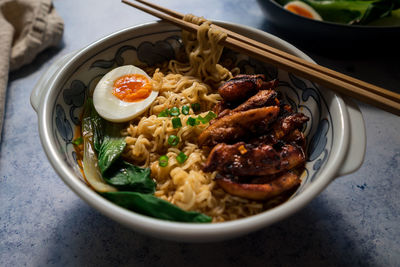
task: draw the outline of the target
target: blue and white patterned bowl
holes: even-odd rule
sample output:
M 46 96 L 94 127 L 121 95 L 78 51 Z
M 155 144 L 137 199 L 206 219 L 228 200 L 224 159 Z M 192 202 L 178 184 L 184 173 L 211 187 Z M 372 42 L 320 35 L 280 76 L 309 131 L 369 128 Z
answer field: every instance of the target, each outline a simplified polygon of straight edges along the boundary
M 38 115 L 39 129 L 42 144 L 51 164 L 66 184 L 79 196 L 104 214 L 138 231 L 162 238 L 184 241 L 197 242 L 213 241 L 235 237 L 267 226 L 292 214 L 304 206 L 321 192 L 334 178 L 357 170 L 362 163 L 365 150 L 365 134 L 363 118 L 358 108 L 351 102 L 306 80 L 272 66 L 266 65 L 231 51 L 224 52 L 223 59 L 227 62 L 234 62 L 243 72 L 264 73 L 270 78 L 279 78 L 280 83 L 278 88 L 290 104 L 311 118 L 306 127 L 308 159 L 300 187 L 288 201 L 272 209 L 257 215 L 235 221 L 213 224 L 201 224 L 170 222 L 152 218 L 131 212 L 108 201 L 89 188 L 85 183 L 76 161 L 76 157 L 72 142 L 75 128 L 80 122 L 80 116 L 85 98 L 104 74 L 114 67 L 127 64 L 141 65 L 146 64 L 150 65 L 173 58 L 181 45 L 179 29 L 166 23 L 155 22 L 126 29 L 108 36 L 77 52 L 67 55 L 55 62 L 41 78 L 31 95 L 31 102 Z M 310 61 L 312 60 L 293 46 L 265 32 L 235 24 L 219 22 L 220 25 Z

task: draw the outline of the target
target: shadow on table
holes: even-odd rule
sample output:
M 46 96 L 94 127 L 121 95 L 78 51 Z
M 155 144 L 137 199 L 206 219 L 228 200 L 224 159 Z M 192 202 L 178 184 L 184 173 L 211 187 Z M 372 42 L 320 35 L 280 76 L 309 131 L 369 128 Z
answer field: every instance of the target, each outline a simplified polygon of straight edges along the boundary
M 55 47 L 51 47 L 46 49 L 37 55 L 36 57 L 31 63 L 24 66 L 19 69 L 14 71 L 10 73 L 9 80 L 9 82 L 13 81 L 17 79 L 25 77 L 35 72 L 42 67 L 47 63 L 55 58 L 60 51 L 65 47 L 64 41 L 62 40 L 59 46 Z
M 338 212 L 331 209 L 325 201 L 319 197 L 300 212 L 290 218 L 262 230 L 243 237 L 222 242 L 198 244 L 179 243 L 161 240 L 139 234 L 103 216 L 96 211 L 81 202 L 63 218 L 52 236 L 43 252 L 39 265 L 74 266 L 170 266 L 205 266 L 211 264 L 222 266 L 329 266 L 365 265 L 368 260 L 368 255 L 358 250 L 357 245 L 348 235 L 348 226 L 343 229 L 345 223 Z

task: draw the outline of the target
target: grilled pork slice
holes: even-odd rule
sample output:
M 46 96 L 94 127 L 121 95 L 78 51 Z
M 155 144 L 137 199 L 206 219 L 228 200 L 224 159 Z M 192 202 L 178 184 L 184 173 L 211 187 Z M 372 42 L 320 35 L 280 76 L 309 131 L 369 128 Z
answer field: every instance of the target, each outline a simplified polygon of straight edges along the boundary
M 213 108 L 213 112 L 219 115 L 222 112 L 226 109 L 228 109 L 227 104 L 222 100 L 220 101 L 215 104 Z
M 277 98 L 277 92 L 273 90 L 260 90 L 260 91 L 240 105 L 233 109 L 225 109 L 219 112 L 217 119 L 236 112 L 249 110 L 251 109 L 264 107 L 269 106 L 275 106 L 273 105 L 279 106 L 279 101 Z
M 295 129 L 287 135 L 284 138 L 287 143 L 294 144 L 300 147 L 305 151 L 306 147 L 306 140 L 304 134 L 304 133 L 297 129 Z
M 278 84 L 278 80 L 266 81 L 266 75 L 258 74 L 256 75 L 238 75 L 233 78 L 229 80 L 218 88 L 219 93 L 225 102 L 232 103 L 238 102 L 242 103 L 242 102 L 258 92 L 260 90 L 271 89 L 275 88 Z
M 261 131 L 268 128 L 269 124 L 275 120 L 279 113 L 279 107 L 275 106 L 271 106 L 233 113 L 233 114 L 225 116 L 217 120 L 206 128 L 200 135 L 198 139 L 198 143 L 200 146 L 207 145 L 214 145 L 221 142 L 230 143 L 250 133 Z
M 281 139 L 296 129 L 300 129 L 303 125 L 303 124 L 309 120 L 307 116 L 302 113 L 293 113 L 286 116 L 280 118 L 271 126 L 274 131 L 275 136 L 277 139 Z
M 279 195 L 286 191 L 290 190 L 301 183 L 299 176 L 291 172 L 287 172 L 265 184 L 251 184 L 237 183 L 228 178 L 222 177 L 220 176 L 216 181 L 225 191 L 233 195 L 249 199 L 256 200 L 265 200 Z
M 252 139 L 248 142 L 254 145 L 265 144 L 272 144 L 270 145 L 278 144 L 279 146 L 279 142 L 284 143 L 294 144 L 299 146 L 305 150 L 306 141 L 304 135 L 300 130 L 303 126 L 305 122 L 309 120 L 307 116 L 301 113 L 293 113 L 285 116 L 279 117 L 271 126 L 270 131 L 265 134 L 259 136 Z
M 256 146 L 252 144 L 247 144 L 243 142 L 240 142 L 230 145 L 223 143 L 216 145 L 211 151 L 207 159 L 203 170 L 207 172 L 217 171 L 221 174 L 227 174 L 239 176 L 259 176 L 270 175 L 289 170 L 301 165 L 305 162 L 305 156 L 302 148 L 294 145 L 283 143 L 279 146 L 267 144 L 260 144 Z

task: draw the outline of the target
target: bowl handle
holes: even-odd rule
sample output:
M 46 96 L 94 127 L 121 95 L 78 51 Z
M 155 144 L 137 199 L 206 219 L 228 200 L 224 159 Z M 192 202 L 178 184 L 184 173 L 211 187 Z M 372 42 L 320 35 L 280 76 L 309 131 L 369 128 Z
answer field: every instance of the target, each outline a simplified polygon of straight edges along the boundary
M 30 101 L 33 108 L 37 113 L 39 108 L 43 94 L 47 91 L 49 83 L 52 81 L 56 73 L 64 63 L 72 57 L 75 53 L 69 53 L 57 59 L 43 74 L 38 81 L 33 89 L 30 97 Z
M 337 173 L 337 177 L 349 174 L 358 170 L 361 166 L 364 160 L 365 153 L 366 147 L 366 133 L 364 120 L 361 112 L 357 105 L 351 100 L 347 98 L 343 98 L 347 106 L 347 110 L 349 117 L 349 125 L 350 131 L 348 151 L 341 167 Z

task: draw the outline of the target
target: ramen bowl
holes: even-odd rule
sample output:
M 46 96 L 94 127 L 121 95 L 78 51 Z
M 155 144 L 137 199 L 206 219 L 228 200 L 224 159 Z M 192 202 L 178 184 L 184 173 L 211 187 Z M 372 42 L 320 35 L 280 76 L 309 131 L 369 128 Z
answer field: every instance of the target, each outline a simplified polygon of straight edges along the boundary
M 304 130 L 307 137 L 307 151 L 308 157 L 300 186 L 288 200 L 274 208 L 249 217 L 220 223 L 183 223 L 157 219 L 136 213 L 113 204 L 91 189 L 85 182 L 77 162 L 76 154 L 72 143 L 76 126 L 80 124 L 80 118 L 83 108 L 84 100 L 102 76 L 111 69 L 121 65 L 131 64 L 138 65 L 151 65 L 174 58 L 176 53 L 182 46 L 180 29 L 163 22 L 155 22 L 125 29 L 105 37 L 80 50 L 62 57 L 47 70 L 38 82 L 31 95 L 31 103 L 38 116 L 38 127 L 43 148 L 53 168 L 70 189 L 90 205 L 112 219 L 137 231 L 159 238 L 190 242 L 206 242 L 232 238 L 266 227 L 295 213 L 317 196 L 336 177 L 356 171 L 362 163 L 365 151 L 365 135 L 364 122 L 360 111 L 354 104 L 329 90 L 319 87 L 312 82 L 272 66 L 254 60 L 245 55 L 226 50 L 220 61 L 240 67 L 243 73 L 263 73 L 270 79 L 278 78 L 280 82 L 278 87 L 286 101 L 292 105 L 294 109 L 303 112 L 310 118 Z M 215 22 L 222 26 L 310 61 L 309 57 L 290 44 L 274 36 L 262 31 L 231 23 Z

